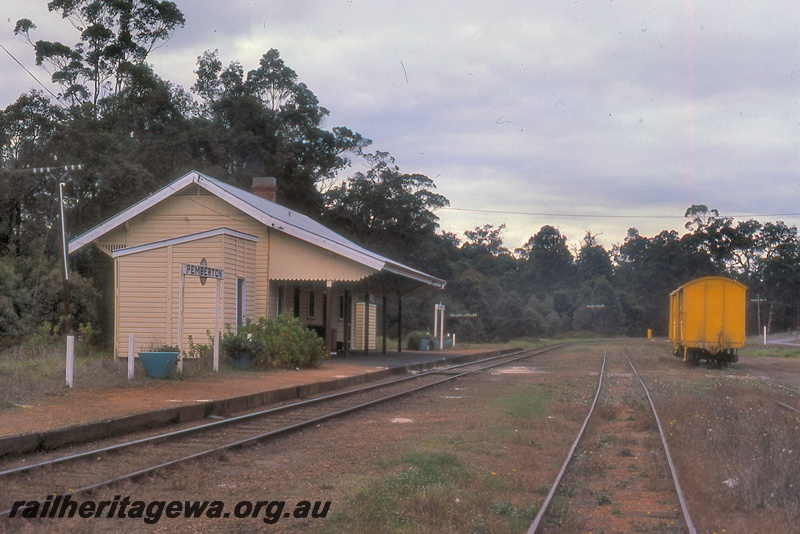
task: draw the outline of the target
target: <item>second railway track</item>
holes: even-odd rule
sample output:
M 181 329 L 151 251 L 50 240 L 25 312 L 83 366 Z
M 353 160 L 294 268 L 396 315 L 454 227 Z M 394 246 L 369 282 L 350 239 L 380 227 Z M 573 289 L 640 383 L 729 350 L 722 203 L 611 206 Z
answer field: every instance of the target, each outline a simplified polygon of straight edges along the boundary
M 106 446 L 93 448 L 90 444 L 73 453 L 57 455 L 50 454 L 44 459 L 34 455 L 8 460 L 0 465 L 0 485 L 3 489 L 0 499 L 0 515 L 7 513 L 13 505 L 12 495 L 24 495 L 37 498 L 53 495 L 66 495 L 79 493 L 133 478 L 186 461 L 260 441 L 443 383 L 471 373 L 503 365 L 556 349 L 561 345 L 553 345 L 458 365 L 445 367 L 402 378 L 297 402 L 249 414 Z
M 622 352 L 604 353 L 602 368 L 599 373 L 598 388 L 593 404 L 559 474 L 537 516 L 529 528 L 528 533 L 559 531 L 567 532 L 582 531 L 627 532 L 640 531 L 695 532 L 670 455 L 663 431 L 664 426 L 659 420 L 646 386 L 628 357 Z

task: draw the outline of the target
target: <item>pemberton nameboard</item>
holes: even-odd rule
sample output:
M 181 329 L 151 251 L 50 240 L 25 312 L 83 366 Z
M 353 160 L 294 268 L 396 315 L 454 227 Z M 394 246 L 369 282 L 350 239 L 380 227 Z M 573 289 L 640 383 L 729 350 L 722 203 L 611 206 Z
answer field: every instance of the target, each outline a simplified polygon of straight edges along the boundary
M 205 265 L 189 264 L 183 263 L 185 264 L 181 264 L 181 274 L 197 276 L 203 278 L 224 279 L 224 269 L 211 267 Z

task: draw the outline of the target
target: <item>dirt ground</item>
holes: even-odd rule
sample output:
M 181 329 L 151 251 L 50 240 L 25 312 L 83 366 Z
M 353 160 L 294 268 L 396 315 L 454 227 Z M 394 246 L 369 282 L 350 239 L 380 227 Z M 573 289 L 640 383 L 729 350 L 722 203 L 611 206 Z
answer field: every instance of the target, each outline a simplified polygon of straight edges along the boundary
M 800 389 L 800 360 L 775 357 L 759 357 L 757 358 L 743 358 L 736 364 L 736 368 L 742 371 L 751 373 L 756 376 L 762 376 L 779 382 L 787 386 Z
M 192 463 L 80 497 L 97 501 L 124 498 L 147 501 L 220 500 L 228 511 L 239 502 L 284 501 L 288 510 L 302 501 L 331 503 L 325 519 L 277 517 L 275 524 L 265 524 L 263 511 L 258 517 L 217 519 L 161 519 L 150 525 L 138 519 L 0 520 L 0 530 L 71 532 L 141 531 L 146 532 L 308 532 L 524 532 L 551 485 L 591 403 L 604 346 L 600 345 L 573 346 L 498 370 L 471 376 L 283 438 Z M 618 345 L 631 351 L 633 360 L 646 383 L 652 386 L 657 405 L 672 406 L 678 412 L 664 421 L 679 430 L 681 414 L 690 414 L 679 405 L 681 395 L 713 390 L 720 383 L 750 381 L 732 380 L 750 373 L 789 377 L 800 368 L 795 361 L 778 358 L 748 359 L 726 370 L 689 366 L 672 357 L 668 349 L 657 344 L 634 341 Z M 711 464 L 699 465 L 695 456 L 686 456 L 684 464 L 696 466 L 694 493 L 686 494 L 699 532 L 754 532 L 771 515 L 770 530 L 783 531 L 797 515 L 795 509 L 768 508 L 754 515 L 703 491 L 704 475 L 718 494 L 721 480 Z M 603 472 L 617 471 L 629 479 L 642 472 L 655 473 L 662 469 L 648 454 L 659 447 L 647 441 L 640 450 L 632 433 L 631 440 L 606 444 L 611 454 L 604 461 L 621 463 Z M 608 505 L 597 500 L 594 505 L 608 513 L 663 514 L 662 521 L 641 522 L 641 532 L 670 531 L 672 501 L 662 497 L 651 509 L 645 503 Z M 411 493 L 401 483 L 420 469 L 418 460 L 442 456 L 456 463 L 454 478 L 414 487 Z M 608 420 L 622 424 L 639 414 L 627 408 L 605 413 Z M 702 462 L 730 461 L 708 449 Z M 172 396 L 188 399 L 199 396 L 195 386 Z M 614 380 L 627 380 L 621 367 Z M 591 444 L 597 447 L 602 436 L 595 434 Z M 166 393 L 146 392 L 145 399 Z M 695 403 L 693 409 L 703 412 L 703 403 Z M 633 456 L 618 454 L 625 447 Z M 204 399 L 215 393 L 202 390 Z M 638 396 L 625 390 L 621 396 Z M 738 516 L 726 522 L 727 514 Z
M 342 360 L 332 360 L 324 363 L 318 368 L 299 371 L 276 369 L 265 371 L 227 372 L 218 376 L 180 380 L 152 380 L 142 379 L 122 387 L 81 387 L 71 390 L 65 387 L 60 394 L 44 396 L 27 404 L 0 411 L 0 436 L 26 433 L 114 418 L 147 411 L 167 408 L 209 400 L 217 400 L 246 395 L 270 389 L 276 389 L 346 377 L 377 370 L 382 367 L 355 365 Z

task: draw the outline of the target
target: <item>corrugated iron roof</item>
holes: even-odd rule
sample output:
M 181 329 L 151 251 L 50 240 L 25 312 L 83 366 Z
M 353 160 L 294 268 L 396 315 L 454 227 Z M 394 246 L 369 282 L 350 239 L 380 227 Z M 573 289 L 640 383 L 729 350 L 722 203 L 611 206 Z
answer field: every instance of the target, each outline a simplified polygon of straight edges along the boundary
M 195 184 L 236 207 L 268 227 L 287 234 L 379 271 L 391 272 L 407 278 L 439 288 L 445 288 L 445 281 L 365 249 L 307 216 L 276 203 L 196 171 L 192 171 L 174 181 L 110 219 L 68 242 L 70 254 L 90 243 L 165 199 L 191 185 Z

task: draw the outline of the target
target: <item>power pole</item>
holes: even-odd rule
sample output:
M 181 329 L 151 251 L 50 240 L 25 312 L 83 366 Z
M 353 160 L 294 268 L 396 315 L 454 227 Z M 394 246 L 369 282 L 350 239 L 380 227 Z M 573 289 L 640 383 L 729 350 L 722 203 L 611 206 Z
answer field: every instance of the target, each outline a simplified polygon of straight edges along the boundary
M 69 172 L 83 169 L 81 164 L 64 166 L 19 169 L 15 172 L 31 172 L 35 174 L 44 174 L 50 177 L 58 186 L 63 259 L 64 320 L 64 333 L 66 337 L 66 385 L 71 388 L 74 381 L 74 336 L 70 335 L 70 293 L 66 231 L 64 212 L 63 189 Z M 60 173 L 59 177 L 54 173 Z
M 63 260 L 63 281 L 64 303 L 64 334 L 68 336 L 70 332 L 71 324 L 70 292 L 67 243 L 66 238 L 63 195 L 63 187 L 70 171 L 81 170 L 82 164 L 68 166 L 36 168 L 30 170 L 35 174 L 45 174 L 52 178 L 58 185 L 62 244 Z M 58 177 L 53 173 L 57 172 L 62 173 Z

